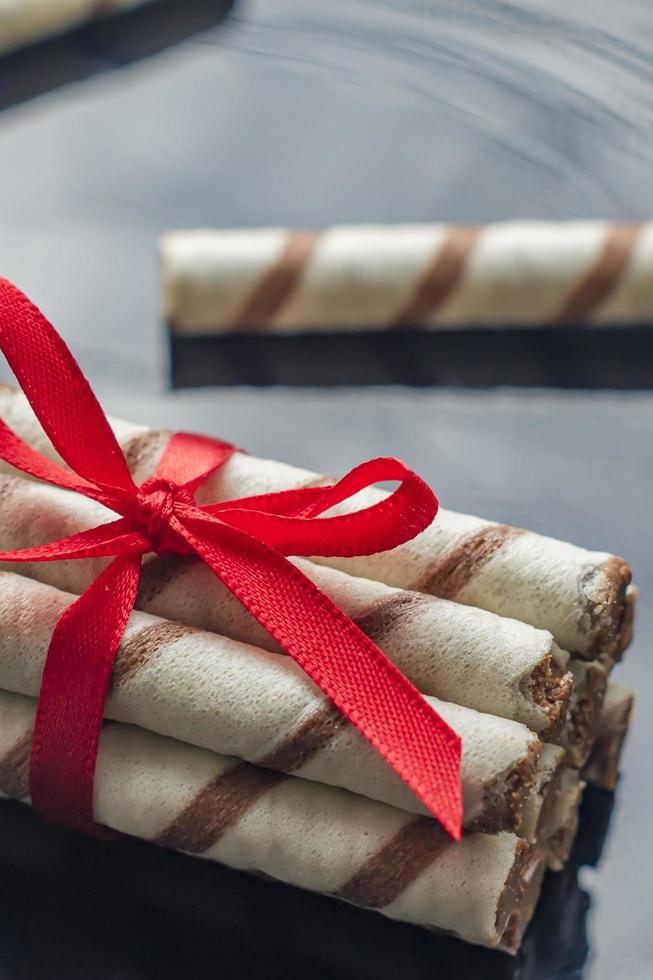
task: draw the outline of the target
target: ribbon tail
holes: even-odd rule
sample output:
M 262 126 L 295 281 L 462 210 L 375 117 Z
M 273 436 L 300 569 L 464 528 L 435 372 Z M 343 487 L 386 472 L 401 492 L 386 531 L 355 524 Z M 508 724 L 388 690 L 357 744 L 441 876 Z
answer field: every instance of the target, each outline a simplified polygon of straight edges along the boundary
M 59 620 L 52 636 L 44 669 L 35 722 L 30 768 L 30 794 L 34 807 L 46 818 L 88 833 L 102 836 L 108 832 L 95 823 L 93 812 L 93 786 L 104 706 L 116 652 L 135 603 L 140 577 L 140 558 L 133 557 L 117 557 L 82 595 L 70 606 Z
M 138 531 L 131 530 L 131 526 L 125 518 L 120 519 L 55 541 L 29 548 L 0 552 L 0 561 L 13 562 L 56 561 L 61 560 L 132 555 L 139 555 L 151 549 L 151 543 L 145 535 Z
M 95 486 L 87 480 L 44 456 L 19 437 L 4 421 L 0 418 L 0 458 L 22 473 L 61 488 L 80 493 L 110 508 L 114 505 L 115 497 L 124 498 L 126 494 L 116 489 L 112 494 Z
M 91 484 L 83 478 L 77 477 L 70 471 L 53 461 L 48 459 L 18 436 L 4 421 L 0 419 L 0 458 L 22 472 L 34 478 L 68 489 L 84 493 L 93 488 Z
M 236 597 L 376 749 L 455 840 L 461 836 L 462 804 L 460 777 L 461 745 L 459 736 L 443 721 L 415 688 L 355 624 L 282 555 L 240 531 L 224 525 L 217 548 L 175 520 L 175 527 Z

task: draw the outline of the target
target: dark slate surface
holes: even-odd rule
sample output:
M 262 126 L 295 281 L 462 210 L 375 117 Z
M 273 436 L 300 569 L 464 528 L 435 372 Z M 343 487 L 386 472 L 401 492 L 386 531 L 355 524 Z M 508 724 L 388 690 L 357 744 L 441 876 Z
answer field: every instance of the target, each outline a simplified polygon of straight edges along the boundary
M 430 479 L 445 504 L 626 554 L 642 591 L 638 635 L 618 678 L 639 688 L 639 710 L 601 859 L 599 847 L 613 800 L 593 792 L 584 817 L 582 846 L 567 874 L 548 883 L 545 900 L 522 957 L 514 963 L 314 897 L 232 874 L 130 842 L 107 849 L 54 830 L 11 803 L 0 806 L 0 976 L 38 978 L 255 977 L 373 977 L 648 978 L 653 957 L 650 836 L 651 644 L 653 617 L 649 513 L 653 467 L 653 396 L 642 392 L 470 391 L 372 388 L 331 391 L 229 388 L 166 392 L 166 351 L 159 315 L 156 235 L 171 226 L 436 219 L 481 220 L 521 216 L 647 217 L 651 209 L 650 78 L 653 16 L 646 2 L 519 2 L 311 2 L 275 0 L 237 4 L 223 22 L 226 5 L 187 0 L 90 28 L 0 62 L 0 266 L 47 310 L 74 348 L 109 410 L 135 419 L 222 434 L 256 451 L 335 473 L 374 453 L 398 452 Z
M 491 387 L 511 385 L 581 389 L 610 388 L 628 390 L 653 388 L 653 324 L 629 326 L 621 324 L 589 329 L 585 326 L 555 327 L 472 328 L 431 331 L 413 329 L 279 335 L 264 332 L 215 336 L 170 336 L 170 379 L 174 388 L 243 384 L 303 386 L 366 385 L 455 386 Z

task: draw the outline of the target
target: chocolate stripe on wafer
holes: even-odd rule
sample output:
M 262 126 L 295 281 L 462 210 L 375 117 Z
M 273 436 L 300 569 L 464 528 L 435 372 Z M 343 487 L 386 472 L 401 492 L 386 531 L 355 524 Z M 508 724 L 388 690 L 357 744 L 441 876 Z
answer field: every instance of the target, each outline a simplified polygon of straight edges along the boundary
M 0 759 L 0 792 L 15 799 L 25 799 L 29 794 L 29 781 L 30 761 L 32 742 L 32 732 L 30 728 Z
M 143 480 L 153 475 L 157 464 L 171 437 L 171 433 L 166 430 L 158 430 L 150 429 L 131 438 L 121 446 L 131 473 L 139 477 Z M 140 472 L 144 466 L 145 472 Z
M 414 293 L 391 320 L 390 327 L 403 327 L 421 323 L 438 310 L 448 299 L 462 279 L 467 261 L 479 235 L 479 227 L 460 227 L 451 229 L 417 282 Z
M 147 555 L 142 562 L 141 579 L 139 589 L 139 608 L 148 607 L 166 587 L 178 578 L 181 569 L 194 563 L 194 556 L 184 556 L 173 554 Z
M 356 625 L 369 637 L 379 644 L 395 626 L 406 616 L 410 616 L 415 608 L 430 600 L 425 596 L 411 592 L 402 591 L 376 601 L 366 610 L 355 618 Z
M 267 326 L 290 299 L 298 284 L 308 264 L 319 236 L 313 232 L 291 232 L 278 259 L 265 271 L 232 322 L 231 329 L 238 331 Z
M 552 322 L 558 324 L 581 322 L 586 319 L 604 302 L 617 286 L 626 269 L 641 229 L 641 224 L 611 226 L 597 260 L 588 271 L 572 288 Z
M 436 822 L 427 818 L 419 818 L 404 826 L 363 864 L 335 894 L 338 897 L 367 908 L 383 908 L 395 901 L 441 851 L 452 843 Z
M 203 853 L 216 844 L 220 837 L 242 817 L 264 793 L 276 786 L 287 777 L 283 774 L 241 763 L 219 775 L 198 793 L 195 797 L 154 841 L 160 845 L 199 854 Z
M 182 637 L 201 633 L 196 629 L 173 621 L 158 621 L 123 640 L 113 667 L 111 682 L 112 688 L 125 683 L 142 667 L 161 651 L 166 645 L 174 642 Z
M 288 772 L 296 771 L 310 758 L 327 745 L 330 740 L 347 724 L 347 720 L 336 707 L 328 703 L 324 703 L 301 723 L 266 756 L 256 762 L 259 765 Z
M 423 584 L 419 585 L 420 590 L 443 598 L 454 599 L 480 569 L 484 567 L 504 545 L 527 532 L 523 529 L 505 525 L 491 525 L 466 537 L 431 566 Z

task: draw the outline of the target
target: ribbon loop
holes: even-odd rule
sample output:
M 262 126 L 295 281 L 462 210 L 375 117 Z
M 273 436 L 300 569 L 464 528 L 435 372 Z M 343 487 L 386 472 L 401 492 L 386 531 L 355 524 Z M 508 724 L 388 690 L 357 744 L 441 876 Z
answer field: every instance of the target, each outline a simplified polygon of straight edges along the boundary
M 153 477 L 137 488 L 108 422 L 74 358 L 52 326 L 18 289 L 0 278 L 0 344 L 43 427 L 70 471 L 37 453 L 0 421 L 0 457 L 29 475 L 94 498 L 121 517 L 58 541 L 0 554 L 0 560 L 21 562 L 115 557 L 59 620 L 49 647 L 37 710 L 30 773 L 32 804 L 46 816 L 89 832 L 102 832 L 93 821 L 93 782 L 105 701 L 113 662 L 137 596 L 143 553 L 196 553 L 388 762 L 455 840 L 461 835 L 460 740 L 374 643 L 284 555 L 349 556 L 387 550 L 413 538 L 434 520 L 439 502 L 424 482 L 401 461 L 389 458 L 366 461 L 333 485 L 263 495 L 198 507 L 193 496 L 204 479 L 229 461 L 236 449 L 227 443 L 185 433 L 172 436 Z M 379 481 L 399 480 L 398 489 L 358 510 L 329 513 Z
M 7 280 L 0 278 L 0 346 L 44 430 L 61 457 L 80 476 L 99 486 L 133 492 L 135 487 L 125 459 L 106 417 L 89 384 L 67 346 L 52 325 L 29 299 Z

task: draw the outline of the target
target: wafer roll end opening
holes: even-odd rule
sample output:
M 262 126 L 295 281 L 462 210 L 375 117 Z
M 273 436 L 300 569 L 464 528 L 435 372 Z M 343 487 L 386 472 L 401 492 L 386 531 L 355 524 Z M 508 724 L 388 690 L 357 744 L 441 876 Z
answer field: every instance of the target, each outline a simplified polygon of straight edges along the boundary
M 498 948 L 511 955 L 516 955 L 521 945 L 524 935 L 536 909 L 546 868 L 546 861 L 542 849 L 531 847 L 525 842 L 521 842 L 517 852 L 516 859 L 501 896 L 497 910 L 497 931 L 500 936 Z
M 549 654 L 544 657 L 534 670 L 523 679 L 520 685 L 521 693 L 538 708 L 542 711 L 547 720 L 546 725 L 537 733 L 547 741 L 557 738 L 565 722 L 574 685 L 573 675 L 557 663 L 553 655 Z
M 585 598 L 591 641 L 585 655 L 588 660 L 603 652 L 618 659 L 627 645 L 628 634 L 632 635 L 632 619 L 634 599 L 626 600 L 632 576 L 630 567 L 623 557 L 611 556 L 603 565 L 593 569 L 584 577 L 581 586 Z
M 467 831 L 474 832 L 494 833 L 498 830 L 516 832 L 520 826 L 523 812 L 529 795 L 535 786 L 539 775 L 538 764 L 541 748 L 540 741 L 534 738 L 526 753 L 516 765 L 508 772 L 504 772 L 484 787 L 482 808 L 477 819 L 465 827 Z

